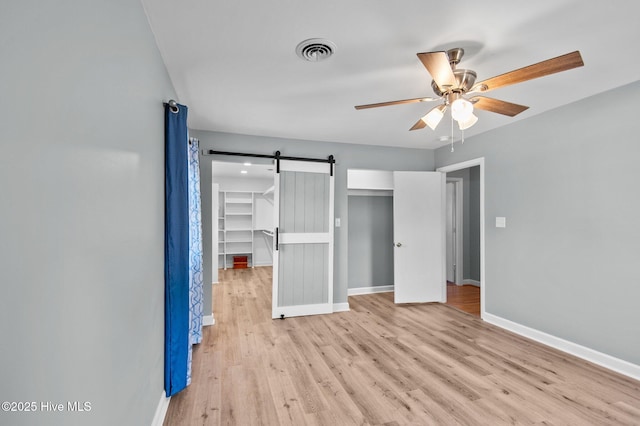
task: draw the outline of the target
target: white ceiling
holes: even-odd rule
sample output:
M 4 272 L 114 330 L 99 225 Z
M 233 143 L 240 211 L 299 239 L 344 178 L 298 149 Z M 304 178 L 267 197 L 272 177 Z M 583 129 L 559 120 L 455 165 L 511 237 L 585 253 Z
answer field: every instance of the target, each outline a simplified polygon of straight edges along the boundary
M 489 96 L 528 106 L 529 110 L 514 118 L 477 110 L 479 122 L 465 133 L 466 138 L 640 79 L 640 64 L 636 44 L 640 40 L 639 3 L 632 0 L 586 2 L 577 0 L 516 1 L 510 0 L 474 1 L 378 0 L 271 1 L 259 0 L 194 0 L 183 2 L 172 0 L 142 0 L 163 58 L 181 103 L 189 106 L 189 127 L 194 129 L 299 139 L 434 149 L 444 143 L 438 139 L 451 133 L 449 122 L 444 120 L 436 131 L 425 129 L 409 132 L 409 128 L 436 103 L 418 103 L 356 111 L 353 105 L 431 96 L 430 77 L 415 53 L 462 47 L 467 51 L 458 67 L 476 70 L 479 81 L 521 67 L 577 50 L 581 51 L 585 67 L 495 90 Z M 308 38 L 327 38 L 337 45 L 336 55 L 323 62 L 305 62 L 295 55 L 296 44 Z

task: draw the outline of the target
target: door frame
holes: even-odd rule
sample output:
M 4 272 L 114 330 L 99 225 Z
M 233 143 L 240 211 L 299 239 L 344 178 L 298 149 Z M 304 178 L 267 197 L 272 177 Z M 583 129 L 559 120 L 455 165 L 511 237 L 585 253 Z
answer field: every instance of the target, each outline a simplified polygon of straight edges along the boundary
M 330 175 L 334 176 L 336 164 L 336 160 L 332 154 L 324 158 L 283 156 L 280 151 L 276 151 L 272 154 L 266 154 L 241 152 L 221 151 L 209 149 L 202 149 L 201 154 L 204 158 L 210 156 L 225 159 L 241 157 L 245 157 L 261 159 L 275 160 L 276 166 L 276 171 L 279 166 L 280 160 L 304 161 L 314 163 L 328 163 L 330 168 Z M 217 222 L 217 211 L 212 210 L 211 218 L 206 220 L 210 220 L 212 228 L 212 232 L 211 243 L 215 241 L 213 234 L 217 235 L 218 231 Z M 211 268 L 217 267 L 219 263 L 213 261 L 213 256 Z M 213 184 L 213 167 L 210 174 Z M 214 188 L 212 184 L 211 190 L 212 196 Z M 214 162 L 214 157 L 207 161 Z M 205 256 L 207 252 L 205 246 L 204 252 Z M 333 285 L 330 290 L 333 294 Z M 332 245 L 334 236 L 332 232 Z M 211 318 L 213 318 L 213 305 Z M 211 204 L 213 210 L 213 200 Z M 332 209 L 332 214 L 336 213 Z M 221 162 L 226 160 L 217 160 Z M 333 263 L 336 260 L 332 258 Z M 331 276 L 333 280 L 333 271 Z M 215 222 L 216 226 L 212 226 Z M 333 298 L 330 302 L 333 303 Z M 212 257 L 213 255 L 213 248 L 212 251 Z M 213 270 L 212 275 L 213 278 Z
M 390 191 L 395 198 L 394 172 L 402 170 L 381 170 L 350 168 L 347 171 L 347 188 L 348 194 L 355 190 L 361 194 L 371 191 Z M 446 303 L 447 294 L 446 281 L 446 256 L 443 254 L 442 261 L 441 268 L 443 275 L 441 282 L 442 298 L 441 303 Z M 446 174 L 442 179 L 441 201 L 442 207 L 441 220 L 445 221 L 445 206 L 446 196 L 445 192 Z M 442 247 L 443 253 L 446 249 L 444 237 L 445 232 L 443 228 L 442 235 Z M 386 285 L 384 290 L 388 291 L 395 291 L 395 282 L 392 290 Z M 422 170 L 418 172 L 441 172 L 438 170 Z M 394 242 L 397 237 L 394 234 Z M 357 293 L 361 295 L 367 293 Z
M 484 319 L 486 315 L 486 290 L 487 284 L 485 276 L 485 228 L 486 224 L 485 217 L 485 164 L 484 157 L 480 157 L 478 158 L 437 168 L 436 171 L 447 173 L 476 166 L 479 166 L 480 176 L 480 275 L 481 281 L 480 285 L 481 297 L 481 318 Z
M 446 177 L 446 183 L 453 183 L 455 188 L 455 198 L 454 202 L 455 208 L 456 236 L 455 242 L 456 246 L 456 266 L 454 279 L 456 285 L 462 285 L 463 281 L 463 271 L 464 259 L 463 246 L 464 224 L 463 217 L 464 200 L 463 196 L 464 186 L 464 182 L 463 178 L 455 177 Z
M 211 207 L 212 215 L 212 221 L 211 219 L 212 227 L 211 237 L 212 245 L 212 284 L 218 284 L 219 282 L 219 230 L 219 191 L 219 183 L 213 182 L 213 170 L 212 173 L 212 191 L 211 189 L 212 199 Z

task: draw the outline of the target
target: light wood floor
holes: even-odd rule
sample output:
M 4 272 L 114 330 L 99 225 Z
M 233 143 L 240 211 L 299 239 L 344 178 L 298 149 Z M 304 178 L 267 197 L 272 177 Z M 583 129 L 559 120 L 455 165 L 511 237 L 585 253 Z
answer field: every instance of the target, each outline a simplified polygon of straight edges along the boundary
M 214 308 L 216 324 L 205 329 L 203 342 L 195 348 L 193 358 L 193 382 L 187 389 L 172 398 L 164 425 L 430 425 L 501 425 L 506 424 L 585 425 L 640 424 L 640 383 L 485 323 L 478 318 L 442 304 L 412 304 L 396 306 L 392 302 L 392 292 L 349 297 L 351 311 L 328 315 L 270 320 L 271 301 L 270 268 L 221 271 L 221 283 L 214 286 Z

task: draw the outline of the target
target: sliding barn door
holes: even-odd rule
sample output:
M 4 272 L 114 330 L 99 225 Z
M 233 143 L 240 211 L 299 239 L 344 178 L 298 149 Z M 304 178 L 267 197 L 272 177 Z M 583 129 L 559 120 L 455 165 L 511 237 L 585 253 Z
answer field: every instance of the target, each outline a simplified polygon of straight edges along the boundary
M 334 181 L 331 164 L 299 161 L 289 161 L 281 160 L 279 168 L 275 175 L 274 194 L 274 217 L 275 221 L 274 246 L 272 318 L 332 313 L 333 309 L 333 255 Z
M 395 303 L 434 302 L 446 302 L 445 243 L 445 174 L 438 172 L 394 172 L 394 285 Z

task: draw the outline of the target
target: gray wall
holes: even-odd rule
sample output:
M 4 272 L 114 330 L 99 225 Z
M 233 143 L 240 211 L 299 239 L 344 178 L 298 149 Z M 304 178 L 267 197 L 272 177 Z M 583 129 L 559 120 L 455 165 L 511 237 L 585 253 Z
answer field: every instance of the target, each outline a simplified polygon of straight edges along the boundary
M 631 84 L 469 139 L 452 154 L 447 147 L 436 150 L 436 163 L 438 167 L 480 157 L 485 157 L 486 255 L 486 309 L 490 313 L 636 364 L 640 364 L 640 311 L 637 306 L 640 296 L 636 267 L 640 246 L 640 200 L 637 188 L 640 179 L 637 104 L 640 97 L 640 82 Z M 506 216 L 507 228 L 495 228 L 495 216 Z
M 335 179 L 335 218 L 341 218 L 341 227 L 335 230 L 334 302 L 343 303 L 347 301 L 348 270 L 347 253 L 348 225 L 348 206 L 346 182 L 348 168 L 362 168 L 367 169 L 425 171 L 434 170 L 434 151 L 429 150 L 394 148 L 387 147 L 295 140 L 192 130 L 190 134 L 199 139 L 201 149 L 214 149 L 223 151 L 244 152 L 263 154 L 272 154 L 279 149 L 283 155 L 325 158 L 329 155 L 334 155 L 337 161 Z M 211 251 L 211 234 L 211 191 L 202 191 L 202 200 L 204 266 L 204 283 L 210 283 L 212 274 Z M 201 159 L 202 188 L 211 188 L 211 162 L 207 156 Z M 205 303 L 205 312 L 211 312 L 211 287 L 205 285 L 204 293 Z
M 0 105 L 0 275 L 2 291 L 0 298 L 0 393 L 2 401 L 50 401 L 64 404 L 68 401 L 90 401 L 90 413 L 0 413 L 0 425 L 149 425 L 163 389 L 163 189 L 164 185 L 162 100 L 175 96 L 140 1 L 3 1 L 0 12 L 0 92 L 3 96 Z
M 477 281 L 481 280 L 480 271 L 480 166 L 472 167 L 447 173 L 447 177 L 458 177 L 463 179 L 463 279 L 469 279 Z
M 394 281 L 393 217 L 393 196 L 371 196 L 349 195 L 348 200 L 349 226 L 348 231 L 348 287 L 352 288 L 376 286 L 393 285 Z

